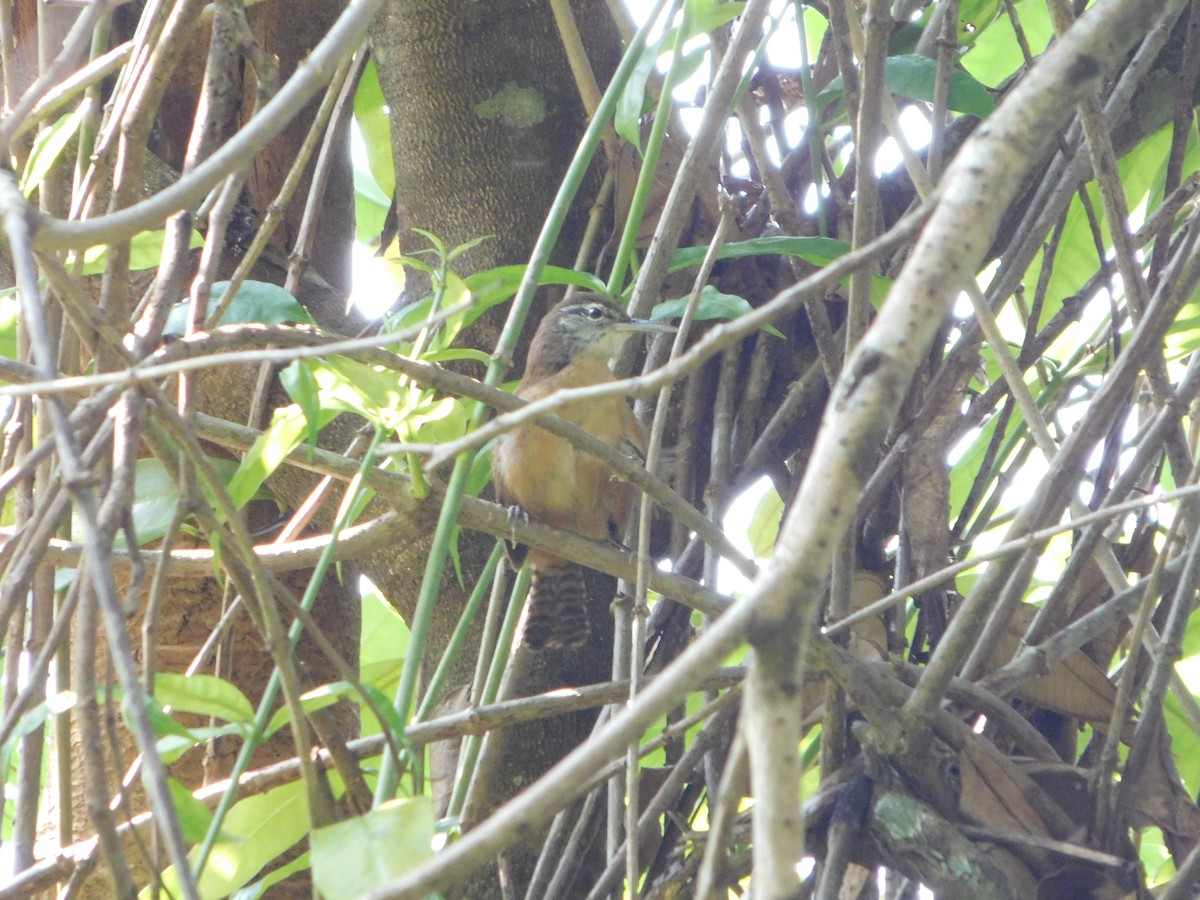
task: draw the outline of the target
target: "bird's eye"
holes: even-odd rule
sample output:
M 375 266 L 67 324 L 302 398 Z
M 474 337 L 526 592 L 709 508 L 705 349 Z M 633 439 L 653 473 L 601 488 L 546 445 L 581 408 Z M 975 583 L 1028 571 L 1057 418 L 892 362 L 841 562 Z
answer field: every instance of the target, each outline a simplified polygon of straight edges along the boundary
M 587 308 L 587 314 L 590 319 L 595 320 L 600 320 L 603 316 L 603 309 L 598 306 L 591 306 Z

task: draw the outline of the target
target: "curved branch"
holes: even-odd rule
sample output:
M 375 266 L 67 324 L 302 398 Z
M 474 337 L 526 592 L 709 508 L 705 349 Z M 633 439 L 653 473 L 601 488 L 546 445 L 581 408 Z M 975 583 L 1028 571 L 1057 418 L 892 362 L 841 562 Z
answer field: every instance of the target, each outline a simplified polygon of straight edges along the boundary
M 138 233 L 158 226 L 172 213 L 198 205 L 214 186 L 264 148 L 305 104 L 331 78 L 339 60 L 357 47 L 385 0 L 352 0 L 345 11 L 296 72 L 255 118 L 210 157 L 178 181 L 149 198 L 117 212 L 85 221 L 68 221 L 47 217 L 40 217 L 34 241 L 38 250 L 80 249 L 129 239 Z

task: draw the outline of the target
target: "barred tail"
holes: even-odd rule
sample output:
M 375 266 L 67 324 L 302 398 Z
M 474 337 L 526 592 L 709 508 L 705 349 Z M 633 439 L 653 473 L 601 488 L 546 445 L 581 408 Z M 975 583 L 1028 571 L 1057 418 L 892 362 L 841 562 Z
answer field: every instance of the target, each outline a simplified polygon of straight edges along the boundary
M 588 597 L 582 567 L 569 564 L 550 567 L 534 567 L 522 639 L 522 643 L 532 650 L 547 648 L 577 648 L 586 643 L 590 630 L 587 607 Z

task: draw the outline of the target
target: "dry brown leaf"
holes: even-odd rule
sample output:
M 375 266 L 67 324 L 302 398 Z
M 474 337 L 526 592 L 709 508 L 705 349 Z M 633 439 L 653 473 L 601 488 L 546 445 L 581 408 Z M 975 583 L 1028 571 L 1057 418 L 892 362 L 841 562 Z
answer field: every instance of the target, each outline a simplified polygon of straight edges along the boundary
M 1026 680 L 1018 690 L 1018 696 L 1042 707 L 1106 728 L 1111 718 L 1117 688 L 1099 667 L 1082 651 L 1074 651 L 1056 665 L 1045 675 Z M 991 669 L 998 668 L 1012 658 L 1019 648 L 1021 640 L 1037 611 L 1033 606 L 1022 605 L 1010 621 L 1005 633 L 998 641 L 991 659 Z
M 1163 830 L 1173 854 L 1186 855 L 1200 838 L 1200 808 L 1192 799 L 1182 782 L 1175 765 L 1171 749 L 1171 738 L 1164 725 L 1160 723 L 1152 747 L 1133 772 L 1127 764 L 1123 777 L 1131 784 L 1122 794 L 1129 802 L 1129 822 L 1136 827 L 1155 825 Z
M 967 742 L 959 755 L 962 786 L 960 804 L 961 811 L 972 822 L 981 826 L 1049 838 L 1051 834 L 1040 816 L 1008 774 L 971 742 Z
M 871 617 L 859 623 L 852 628 L 848 649 L 858 660 L 870 662 L 888 659 L 888 648 L 887 631 L 883 616 L 879 614 Z M 886 578 L 871 571 L 861 570 L 854 573 L 852 582 L 851 595 L 854 610 L 858 611 L 883 598 L 888 593 Z

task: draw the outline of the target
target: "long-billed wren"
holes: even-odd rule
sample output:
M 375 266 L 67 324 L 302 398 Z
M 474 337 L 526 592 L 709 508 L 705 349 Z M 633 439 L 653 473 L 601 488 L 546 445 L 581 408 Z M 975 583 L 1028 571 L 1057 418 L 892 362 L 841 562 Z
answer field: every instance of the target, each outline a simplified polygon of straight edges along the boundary
M 499 503 L 519 507 L 536 520 L 596 540 L 622 540 L 632 510 L 635 493 L 631 484 L 618 480 L 604 463 L 532 422 L 501 435 L 494 446 L 492 468 Z M 598 295 L 586 294 L 563 301 L 547 312 L 533 338 L 524 376 L 515 393 L 528 401 L 538 400 L 561 388 L 585 387 L 614 381 L 608 364 L 634 332 L 675 331 L 674 327 L 629 317 L 618 305 Z M 535 548 L 528 555 L 533 574 L 522 640 L 530 649 L 583 646 L 589 635 L 588 596 L 582 567 L 546 550 Z M 644 457 L 647 437 L 624 397 L 575 402 L 557 411 L 559 415 L 613 447 Z M 519 566 L 527 548 L 510 545 L 510 561 Z

